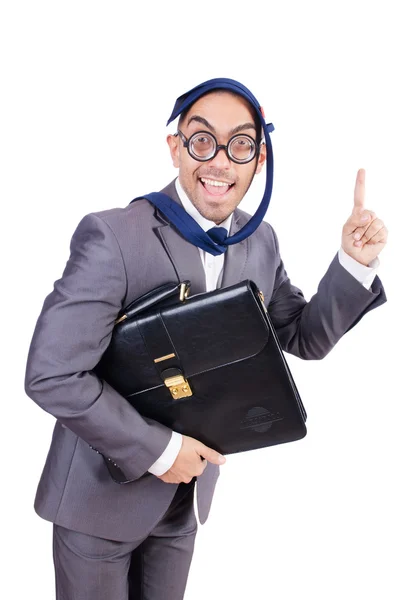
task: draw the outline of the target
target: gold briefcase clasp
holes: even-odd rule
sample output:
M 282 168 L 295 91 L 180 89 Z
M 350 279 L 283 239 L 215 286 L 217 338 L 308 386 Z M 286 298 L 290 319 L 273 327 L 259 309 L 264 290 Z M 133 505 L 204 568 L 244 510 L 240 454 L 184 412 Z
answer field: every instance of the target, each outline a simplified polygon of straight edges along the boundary
M 165 379 L 164 383 L 168 387 L 172 397 L 175 400 L 187 397 L 193 395 L 189 384 L 187 380 L 181 375 L 176 375 L 178 376 L 173 376 Z

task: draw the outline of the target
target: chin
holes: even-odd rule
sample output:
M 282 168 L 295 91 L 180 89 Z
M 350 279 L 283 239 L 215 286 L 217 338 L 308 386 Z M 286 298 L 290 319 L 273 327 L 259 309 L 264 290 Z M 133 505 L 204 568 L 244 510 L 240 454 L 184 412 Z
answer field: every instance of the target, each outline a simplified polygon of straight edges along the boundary
M 237 206 L 237 202 L 231 202 L 229 198 L 228 201 L 218 201 L 200 198 L 195 204 L 195 206 L 199 213 L 205 218 L 215 223 L 220 223 L 227 219 L 234 211 Z
M 227 219 L 234 210 L 234 208 L 229 210 L 223 209 L 224 210 L 206 208 L 202 209 L 200 207 L 196 207 L 202 216 L 208 220 L 217 224 L 222 222 Z

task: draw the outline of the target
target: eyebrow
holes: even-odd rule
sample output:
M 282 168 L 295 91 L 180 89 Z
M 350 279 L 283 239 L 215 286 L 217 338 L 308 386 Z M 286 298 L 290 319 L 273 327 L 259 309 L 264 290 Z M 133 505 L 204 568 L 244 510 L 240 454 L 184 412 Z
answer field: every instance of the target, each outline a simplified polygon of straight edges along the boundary
M 208 129 L 214 133 L 216 132 L 215 128 L 204 118 L 197 115 L 192 115 L 188 121 L 187 126 L 189 126 L 191 122 L 195 121 L 205 125 Z M 234 135 L 244 130 L 249 129 L 253 129 L 256 131 L 255 123 L 249 122 L 234 127 L 229 133 L 229 135 Z

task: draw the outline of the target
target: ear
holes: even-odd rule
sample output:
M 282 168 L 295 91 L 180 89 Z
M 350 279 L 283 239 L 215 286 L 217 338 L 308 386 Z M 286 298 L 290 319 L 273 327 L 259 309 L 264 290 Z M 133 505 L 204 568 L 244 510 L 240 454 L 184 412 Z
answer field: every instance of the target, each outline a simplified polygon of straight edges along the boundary
M 257 166 L 255 172 L 255 174 L 259 174 L 262 170 L 263 167 L 266 160 L 267 153 L 266 150 L 266 146 L 265 144 L 261 144 L 260 148 L 258 161 Z
M 179 136 L 177 136 L 169 134 L 167 137 L 167 142 L 169 146 L 171 156 L 174 168 L 179 168 Z

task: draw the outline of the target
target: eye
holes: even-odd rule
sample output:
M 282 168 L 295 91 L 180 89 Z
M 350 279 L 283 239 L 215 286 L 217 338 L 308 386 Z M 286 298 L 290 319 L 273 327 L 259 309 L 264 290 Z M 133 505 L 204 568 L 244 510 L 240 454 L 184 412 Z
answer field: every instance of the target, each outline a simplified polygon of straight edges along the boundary
M 247 138 L 239 137 L 234 140 L 233 144 L 242 148 L 251 148 L 252 146 L 252 142 Z
M 250 144 L 247 140 L 243 139 L 238 139 L 236 142 L 236 144 L 242 147 L 246 147 L 251 145 Z
M 205 144 L 211 143 L 211 139 L 210 138 L 206 136 L 201 135 L 195 138 L 194 139 L 194 143 Z

